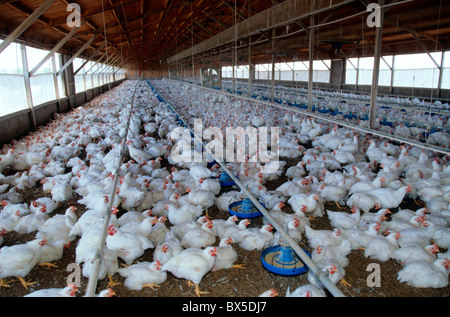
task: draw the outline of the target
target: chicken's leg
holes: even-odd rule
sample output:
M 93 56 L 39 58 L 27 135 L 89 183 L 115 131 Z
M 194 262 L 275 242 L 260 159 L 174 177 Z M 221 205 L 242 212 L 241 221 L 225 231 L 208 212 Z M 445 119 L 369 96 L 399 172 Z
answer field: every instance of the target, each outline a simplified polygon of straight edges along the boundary
M 9 284 L 13 282 L 11 281 L 6 282 L 4 279 L 0 279 L 0 288 L 2 287 L 9 288 L 10 286 Z
M 351 284 L 347 282 L 343 277 L 340 281 L 341 284 L 346 288 L 350 286 L 351 286 Z
M 232 267 L 232 268 L 239 269 L 245 269 L 245 264 L 234 264 Z
M 58 268 L 58 266 L 54 264 L 46 262 L 41 263 L 38 265 L 42 266 L 46 266 L 48 268 L 52 267 L 54 268 Z
M 118 283 L 118 280 L 113 280 L 112 276 L 108 276 L 109 284 L 108 282 L 107 288 L 109 287 L 113 287 L 117 285 L 119 285 L 122 283 Z
M 199 286 L 199 285 L 192 282 L 193 281 L 188 280 L 188 286 L 192 286 L 192 283 L 195 287 L 195 294 L 199 297 L 203 294 L 208 294 L 208 292 L 200 291 Z
M 26 289 L 28 290 L 28 286 L 30 286 L 35 284 L 38 282 L 25 281 L 25 279 L 21 277 L 17 277 L 17 278 L 20 282 L 25 288 Z
M 156 290 L 154 289 L 161 286 L 159 285 L 150 283 L 146 283 L 148 284 L 145 284 L 142 286 L 143 288 L 148 287 L 152 289 L 152 290 Z
M 335 204 L 341 211 L 342 209 L 342 208 L 336 201 Z

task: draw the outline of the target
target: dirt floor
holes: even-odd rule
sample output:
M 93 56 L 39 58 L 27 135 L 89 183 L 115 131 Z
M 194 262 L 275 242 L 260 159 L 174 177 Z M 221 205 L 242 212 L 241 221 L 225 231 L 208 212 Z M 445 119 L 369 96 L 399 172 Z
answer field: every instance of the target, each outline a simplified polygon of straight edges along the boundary
M 285 296 L 288 288 L 292 291 L 301 285 L 308 284 L 307 274 L 293 277 L 280 276 L 267 271 L 261 264 L 261 251 L 246 251 L 235 245 L 239 255 L 238 264 L 245 264 L 245 269 L 232 269 L 209 273 L 201 280 L 200 289 L 207 292 L 209 297 L 255 297 L 273 287 L 278 292 L 280 297 Z M 350 262 L 346 269 L 345 280 L 350 283 L 351 287 L 346 288 L 339 284 L 337 285 L 346 296 L 359 297 L 446 297 L 450 296 L 450 286 L 439 289 L 423 289 L 415 288 L 399 282 L 396 277 L 402 266 L 393 260 L 383 262 L 365 258 L 362 250 L 351 251 L 349 258 Z M 60 288 L 65 286 L 68 277 L 73 271 L 67 271 L 68 264 L 75 263 L 75 250 L 78 239 L 72 243 L 69 249 L 65 250 L 63 257 L 55 263 L 56 268 L 51 268 L 36 266 L 25 279 L 37 282 L 27 290 L 14 278 L 6 279 L 11 281 L 9 288 L 0 288 L 0 297 L 17 297 L 25 295 L 31 291 L 46 288 Z M 194 286 L 189 286 L 186 280 L 176 278 L 169 273 L 167 280 L 156 289 L 145 288 L 141 291 L 131 291 L 123 285 L 124 279 L 117 272 L 113 277 L 118 284 L 113 287 L 117 297 L 194 297 Z M 369 263 L 379 263 L 381 270 L 381 287 L 369 287 L 366 280 L 372 271 L 367 271 Z M 26 235 L 10 232 L 5 235 L 3 246 L 13 245 L 34 239 L 35 232 Z M 41 186 L 32 189 L 22 193 L 27 204 L 34 199 L 44 196 L 50 197 L 50 194 L 42 192 Z M 331 229 L 327 215 L 311 222 L 311 228 L 316 229 Z M 209 211 L 209 215 L 213 218 L 227 219 L 230 214 L 220 211 L 214 206 Z M 283 175 L 280 179 L 266 184 L 269 189 L 274 189 L 287 180 Z M 84 296 L 87 288 L 88 279 L 81 277 L 81 285 L 78 296 Z M 144 255 L 137 261 L 152 261 L 153 250 L 147 250 Z M 108 288 L 108 279 L 98 281 L 97 291 Z M 413 200 L 405 200 L 400 207 L 418 208 Z M 66 201 L 54 212 L 63 214 L 70 204 Z M 85 206 L 75 203 L 79 217 L 86 210 Z M 261 226 L 263 218 L 253 218 L 251 226 Z M 328 204 L 325 209 L 338 210 L 335 204 Z M 287 167 L 296 164 L 298 160 L 288 160 Z M 290 207 L 287 203 L 284 211 L 291 212 Z M 343 209 L 351 212 L 348 208 Z M 306 237 L 304 242 L 307 246 Z

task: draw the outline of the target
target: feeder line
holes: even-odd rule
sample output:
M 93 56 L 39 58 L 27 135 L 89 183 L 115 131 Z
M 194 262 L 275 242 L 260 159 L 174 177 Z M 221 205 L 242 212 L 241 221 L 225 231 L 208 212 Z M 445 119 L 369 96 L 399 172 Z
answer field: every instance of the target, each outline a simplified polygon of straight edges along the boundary
M 424 145 L 423 143 L 412 140 L 396 137 L 392 135 L 378 131 L 363 127 L 347 123 L 320 115 L 305 111 L 300 110 L 293 107 L 273 103 L 266 101 L 260 100 L 256 100 L 251 98 L 217 90 L 212 88 L 202 87 L 190 83 L 184 82 L 182 83 L 201 89 L 209 90 L 209 91 L 223 94 L 231 97 L 238 98 L 267 105 L 270 106 L 280 108 L 284 110 L 289 111 L 296 112 L 301 114 L 319 119 L 352 129 L 371 134 L 391 140 L 415 146 L 435 152 L 437 152 L 446 155 L 450 155 L 450 150 L 440 148 L 436 146 L 428 145 Z
M 100 265 L 103 258 L 108 225 L 110 221 L 111 213 L 116 192 L 116 188 L 118 181 L 119 177 L 118 177 L 121 164 L 125 150 L 127 139 L 128 132 L 132 115 L 136 92 L 139 82 L 135 86 L 133 94 L 132 101 L 130 108 L 130 112 L 127 121 L 127 126 L 125 135 L 123 141 L 121 150 L 119 154 L 119 158 L 117 166 L 114 172 L 114 180 L 113 185 L 109 199 L 109 203 L 107 208 L 101 235 L 99 239 L 98 246 L 96 252 L 93 266 L 91 270 L 90 276 L 87 287 L 86 293 L 86 297 L 93 297 L 97 286 L 99 270 Z

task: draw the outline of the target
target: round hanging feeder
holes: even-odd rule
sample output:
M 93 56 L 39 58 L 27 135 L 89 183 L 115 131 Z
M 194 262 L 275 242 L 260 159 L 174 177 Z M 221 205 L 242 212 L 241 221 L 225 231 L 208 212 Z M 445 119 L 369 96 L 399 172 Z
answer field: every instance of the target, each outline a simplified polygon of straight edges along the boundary
M 295 253 L 291 247 L 286 243 L 284 242 L 279 245 L 274 245 L 264 249 L 261 254 L 261 259 L 263 267 L 269 271 L 276 274 L 286 276 L 294 276 L 302 274 L 307 272 L 308 268 Z M 310 256 L 310 253 L 304 250 L 307 255 Z
M 261 216 L 262 214 L 251 201 L 249 198 L 244 198 L 243 200 L 234 202 L 229 205 L 229 211 L 231 215 L 235 215 L 239 218 L 253 218 Z

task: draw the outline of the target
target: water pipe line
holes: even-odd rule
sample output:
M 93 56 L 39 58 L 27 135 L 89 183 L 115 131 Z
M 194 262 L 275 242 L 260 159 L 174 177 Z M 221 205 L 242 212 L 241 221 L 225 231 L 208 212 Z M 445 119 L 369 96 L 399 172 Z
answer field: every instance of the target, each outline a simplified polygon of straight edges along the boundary
M 86 293 L 86 297 L 94 297 L 97 285 L 98 279 L 99 269 L 103 256 L 104 251 L 107 232 L 111 216 L 111 212 L 113 205 L 114 200 L 116 193 L 116 188 L 118 181 L 119 177 L 119 172 L 121 164 L 125 150 L 127 139 L 128 132 L 132 115 L 136 92 L 139 82 L 138 82 L 134 88 L 134 90 L 130 107 L 130 112 L 127 121 L 127 126 L 125 135 L 123 141 L 121 150 L 119 154 L 119 158 L 117 166 L 114 172 L 114 179 L 113 186 L 111 192 L 102 230 L 101 235 L 99 239 L 94 261 L 93 265 L 88 282 Z
M 220 91 L 210 88 L 198 86 L 187 82 L 183 82 L 183 84 L 187 84 L 200 89 L 204 89 L 212 92 L 219 93 L 232 97 L 259 103 L 278 108 L 288 111 L 299 113 L 303 115 L 326 121 L 345 127 L 374 135 L 398 142 L 407 144 L 443 154 L 446 155 L 450 155 L 450 150 L 440 148 L 436 146 L 428 145 L 412 140 L 398 137 L 382 132 L 359 126 L 347 123 L 320 115 L 305 111 L 292 107 L 274 103 L 268 101 L 260 100 L 256 100 L 252 98 L 247 97 L 226 92 Z

